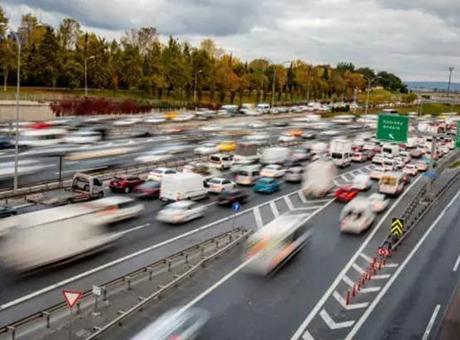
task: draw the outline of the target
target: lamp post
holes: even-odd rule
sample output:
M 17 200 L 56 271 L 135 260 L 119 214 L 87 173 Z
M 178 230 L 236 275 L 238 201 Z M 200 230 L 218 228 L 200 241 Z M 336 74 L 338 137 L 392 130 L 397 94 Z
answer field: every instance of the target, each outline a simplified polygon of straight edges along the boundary
M 366 102 L 365 109 L 365 115 L 369 114 L 368 113 L 369 102 L 370 96 L 370 92 L 371 86 L 373 82 L 380 78 L 380 77 L 377 76 L 373 78 L 364 78 L 366 79 L 368 83 L 367 90 Z
M 204 70 L 199 70 L 195 72 L 194 86 L 193 95 L 193 102 L 196 103 L 197 92 L 197 88 L 198 74 L 202 73 L 203 71 Z
M 450 93 L 450 89 L 452 77 L 452 74 L 454 70 L 454 67 L 450 66 L 452 67 L 449 67 L 449 73 L 448 86 L 447 90 L 449 99 L 450 99 L 450 109 L 451 113 L 453 111 L 452 106 L 453 108 L 453 98 L 451 98 Z
M 276 65 L 273 65 L 273 72 L 272 89 L 272 93 L 271 106 L 273 109 L 275 102 L 275 95 L 276 71 Z M 291 62 L 287 61 L 284 61 L 286 62 L 282 62 L 281 65 L 284 65 Z
M 88 95 L 87 77 L 87 61 L 95 59 L 95 57 L 93 54 L 92 56 L 86 57 L 84 60 L 84 77 L 85 93 L 85 97 L 89 96 Z

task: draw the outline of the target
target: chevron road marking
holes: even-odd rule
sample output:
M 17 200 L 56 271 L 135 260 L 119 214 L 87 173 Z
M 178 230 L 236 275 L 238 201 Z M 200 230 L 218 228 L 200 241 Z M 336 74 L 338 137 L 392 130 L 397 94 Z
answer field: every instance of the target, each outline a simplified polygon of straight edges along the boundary
M 270 201 L 269 205 L 273 214 L 275 218 L 279 216 L 280 215 L 278 210 L 274 201 Z
M 294 206 L 293 206 L 292 202 L 288 196 L 284 196 L 284 198 L 285 202 L 288 207 L 289 210 L 294 210 Z
M 350 304 L 347 305 L 345 299 L 336 291 L 334 291 L 333 295 L 334 297 L 344 309 L 349 310 L 351 310 L 365 308 L 370 304 L 367 302 Z
M 257 227 L 257 228 L 261 228 L 263 225 L 263 223 L 259 208 L 257 207 L 253 209 L 255 219 Z
M 341 322 L 335 322 L 327 312 L 327 311 L 323 308 L 320 313 L 321 318 L 322 318 L 329 328 L 333 330 L 337 329 L 348 328 L 353 326 L 355 322 L 354 320 Z

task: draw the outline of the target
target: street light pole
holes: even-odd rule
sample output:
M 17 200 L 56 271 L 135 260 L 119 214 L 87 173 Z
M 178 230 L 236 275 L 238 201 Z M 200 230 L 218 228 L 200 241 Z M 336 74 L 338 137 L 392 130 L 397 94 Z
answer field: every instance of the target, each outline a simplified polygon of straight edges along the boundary
M 451 113 L 453 111 L 452 106 L 453 108 L 453 98 L 451 98 L 450 93 L 450 89 L 452 76 L 453 70 L 454 72 L 454 67 L 450 66 L 452 67 L 449 67 L 449 76 L 447 92 L 448 92 L 448 96 L 450 100 L 450 109 Z
M 274 108 L 275 98 L 275 89 L 276 73 L 276 68 L 274 65 L 273 69 L 273 73 L 272 90 L 272 96 L 271 105 L 272 109 Z
M 89 57 L 85 57 L 84 62 L 84 77 L 85 93 L 85 97 L 89 96 L 88 95 L 87 75 L 87 61 L 90 60 L 94 59 L 96 57 L 93 55 Z
M 198 74 L 202 73 L 202 70 L 199 70 L 195 72 L 194 86 L 193 95 L 193 102 L 196 103 L 197 92 L 197 88 Z
M 16 38 L 18 54 L 17 59 L 17 77 L 16 100 L 16 116 L 15 139 L 15 152 L 14 173 L 14 177 L 13 192 L 16 192 L 18 188 L 18 155 L 19 149 L 18 145 L 19 139 L 19 107 L 20 85 L 20 75 L 21 53 L 21 45 L 19 37 L 16 32 L 11 32 L 14 37 Z

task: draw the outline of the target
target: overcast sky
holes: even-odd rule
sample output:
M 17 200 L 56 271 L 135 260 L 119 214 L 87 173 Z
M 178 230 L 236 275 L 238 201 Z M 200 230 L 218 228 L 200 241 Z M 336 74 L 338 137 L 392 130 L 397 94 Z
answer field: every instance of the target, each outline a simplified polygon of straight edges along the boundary
M 395 73 L 405 80 L 432 80 L 445 81 L 448 77 L 448 66 L 454 66 L 460 74 L 460 0 L 238 0 L 2 0 L 1 4 L 5 9 L 14 27 L 18 25 L 21 15 L 31 12 L 47 23 L 57 26 L 63 17 L 72 17 L 80 21 L 85 29 L 94 31 L 109 38 L 120 38 L 127 29 L 153 25 L 163 37 L 173 35 L 197 45 L 204 37 L 211 37 L 221 47 L 244 60 L 260 57 L 265 57 L 276 63 L 299 58 L 315 63 L 329 63 L 333 65 L 340 61 L 350 61 L 359 66 L 369 66 L 377 70 L 386 70 Z M 454 74 L 454 80 L 460 80 L 460 76 Z

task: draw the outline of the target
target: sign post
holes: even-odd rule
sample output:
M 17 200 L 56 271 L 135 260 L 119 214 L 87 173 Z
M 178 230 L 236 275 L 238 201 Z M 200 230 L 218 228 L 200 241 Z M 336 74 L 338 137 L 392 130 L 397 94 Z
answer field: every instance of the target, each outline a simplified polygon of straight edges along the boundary
M 236 215 L 239 211 L 240 211 L 241 207 L 240 203 L 237 201 L 232 204 L 232 209 L 234 212 L 233 218 L 232 221 L 232 231 L 233 233 L 235 223 Z
M 393 218 L 392 221 L 390 230 L 392 235 L 396 236 L 399 240 L 403 234 L 404 230 L 404 222 L 402 219 L 398 218 Z
M 94 314 L 97 314 L 98 304 L 98 297 L 101 296 L 102 292 L 102 291 L 101 287 L 94 285 L 93 284 L 92 291 L 92 292 L 95 298 L 95 303 Z
M 69 327 L 68 338 L 70 340 L 72 337 L 71 324 L 72 326 L 73 312 L 72 314 L 73 308 L 73 306 L 82 298 L 83 294 L 83 293 L 79 291 L 69 290 L 63 290 L 63 294 L 66 301 L 69 307 L 70 311 Z
M 377 139 L 384 141 L 394 142 L 399 143 L 407 143 L 409 126 L 409 116 L 385 115 L 381 114 L 378 116 L 377 135 Z
M 457 129 L 455 143 L 455 147 L 458 149 L 460 149 L 460 121 L 457 121 Z

